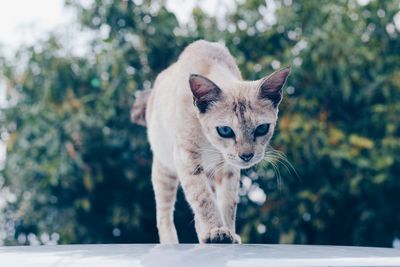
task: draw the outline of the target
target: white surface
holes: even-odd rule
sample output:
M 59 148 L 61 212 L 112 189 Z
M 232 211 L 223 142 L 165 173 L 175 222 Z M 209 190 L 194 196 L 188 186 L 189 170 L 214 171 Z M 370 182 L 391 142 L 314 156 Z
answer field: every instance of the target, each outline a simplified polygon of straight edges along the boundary
M 49 266 L 56 267 L 61 266 L 65 267 L 80 266 L 91 267 L 112 266 L 125 267 L 123 266 L 141 267 L 196 266 L 219 267 L 223 266 L 234 267 L 238 266 L 253 267 L 269 266 L 273 267 L 330 266 L 400 266 L 400 250 L 381 248 L 349 247 L 318 246 L 282 245 L 197 245 L 187 244 L 174 246 L 149 244 L 143 245 L 76 245 L 54 246 L 18 247 L 0 247 L 0 267 L 16 266 L 45 267 Z

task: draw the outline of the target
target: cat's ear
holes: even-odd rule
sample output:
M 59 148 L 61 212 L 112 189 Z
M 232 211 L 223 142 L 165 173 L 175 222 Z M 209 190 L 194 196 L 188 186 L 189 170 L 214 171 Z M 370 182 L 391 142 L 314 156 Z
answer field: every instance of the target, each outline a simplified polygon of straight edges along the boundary
M 207 78 L 203 76 L 195 74 L 191 74 L 189 78 L 189 82 L 191 90 L 193 95 L 194 103 L 197 107 L 201 113 L 205 113 L 211 104 L 219 100 L 221 96 L 222 92 L 220 88 L 217 85 Z
M 282 99 L 282 88 L 284 85 L 287 78 L 290 73 L 290 67 L 286 67 L 286 68 L 281 69 L 262 79 L 259 91 L 259 98 L 261 99 L 270 100 L 276 108 L 277 105 L 278 106 Z

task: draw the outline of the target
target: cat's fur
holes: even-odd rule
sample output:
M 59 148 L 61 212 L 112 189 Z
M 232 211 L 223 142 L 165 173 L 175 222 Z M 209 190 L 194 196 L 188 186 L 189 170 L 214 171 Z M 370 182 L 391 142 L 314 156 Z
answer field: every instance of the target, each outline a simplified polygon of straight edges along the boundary
M 132 120 L 147 126 L 149 139 L 153 153 L 152 180 L 156 201 L 158 231 L 161 243 L 179 243 L 173 220 L 173 213 L 178 183 L 182 185 L 186 198 L 194 213 L 196 229 L 200 243 L 241 243 L 240 238 L 235 232 L 235 220 L 240 174 L 240 169 L 248 168 L 263 159 L 266 147 L 274 131 L 278 113 L 278 106 L 282 98 L 282 88 L 290 70 L 286 67 L 258 81 L 243 81 L 234 59 L 224 45 L 200 40 L 189 45 L 182 53 L 177 61 L 158 75 L 153 89 L 138 96 L 132 111 Z M 235 138 L 221 138 L 215 128 L 220 126 L 229 126 L 234 130 Z M 254 134 L 255 128 L 262 123 L 269 123 L 269 130 L 267 134 L 256 138 Z M 239 155 L 255 154 L 250 161 L 243 161 Z

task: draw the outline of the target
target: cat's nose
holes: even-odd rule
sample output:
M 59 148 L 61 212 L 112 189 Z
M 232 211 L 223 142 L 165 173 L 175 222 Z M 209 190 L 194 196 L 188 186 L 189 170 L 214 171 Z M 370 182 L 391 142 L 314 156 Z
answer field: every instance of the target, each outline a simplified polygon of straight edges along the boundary
M 247 162 L 251 160 L 253 158 L 254 154 L 252 153 L 242 153 L 244 154 L 240 154 L 239 156 L 243 161 Z

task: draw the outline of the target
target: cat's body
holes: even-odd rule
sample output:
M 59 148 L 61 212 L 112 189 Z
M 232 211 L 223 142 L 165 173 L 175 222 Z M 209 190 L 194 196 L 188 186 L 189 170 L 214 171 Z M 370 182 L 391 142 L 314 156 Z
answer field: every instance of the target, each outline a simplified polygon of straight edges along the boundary
M 228 50 L 223 45 L 204 41 L 197 41 L 188 46 L 179 57 L 178 61 L 158 75 L 153 88 L 141 101 L 147 104 L 144 115 L 139 112 L 145 108 L 138 98 L 133 109 L 133 119 L 139 115 L 148 128 L 148 137 L 153 154 L 152 181 L 155 193 L 157 210 L 157 224 L 161 243 L 179 243 L 173 221 L 173 212 L 178 184 L 182 185 L 186 197 L 195 214 L 195 226 L 200 242 L 217 242 L 240 243 L 240 238 L 235 233 L 235 220 L 240 174 L 240 169 L 252 166 L 263 158 L 266 145 L 272 136 L 278 113 L 277 107 L 282 97 L 281 89 L 290 70 L 285 69 L 259 81 L 243 81 L 239 70 Z

